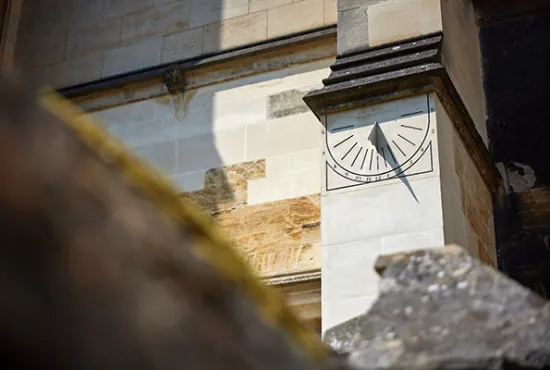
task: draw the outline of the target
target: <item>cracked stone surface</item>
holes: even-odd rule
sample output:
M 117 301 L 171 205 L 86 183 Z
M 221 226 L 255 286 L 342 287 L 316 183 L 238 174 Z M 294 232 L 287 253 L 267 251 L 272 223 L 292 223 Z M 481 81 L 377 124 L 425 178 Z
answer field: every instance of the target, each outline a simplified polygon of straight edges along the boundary
M 332 328 L 325 334 L 325 342 L 339 353 L 346 354 L 348 363 L 357 369 L 499 369 L 520 368 L 541 369 L 550 366 L 550 308 L 544 299 L 488 266 L 482 264 L 457 245 L 439 249 L 421 250 L 403 254 L 380 257 L 375 267 L 382 276 L 379 298 L 367 313 Z

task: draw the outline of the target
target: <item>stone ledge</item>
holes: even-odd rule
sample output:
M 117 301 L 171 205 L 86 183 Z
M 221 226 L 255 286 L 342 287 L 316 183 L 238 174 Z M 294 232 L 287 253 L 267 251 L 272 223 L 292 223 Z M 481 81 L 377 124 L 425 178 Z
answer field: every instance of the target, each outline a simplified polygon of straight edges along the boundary
M 336 39 L 336 26 L 330 26 L 292 35 L 276 38 L 263 42 L 255 43 L 221 52 L 159 65 L 113 76 L 74 86 L 63 88 L 57 92 L 69 99 L 73 99 L 114 89 L 119 89 L 132 84 L 142 83 L 146 81 L 159 81 L 168 75 L 185 75 L 187 71 L 198 69 L 239 60 L 243 58 L 257 56 L 294 46 L 307 44 L 316 41 L 327 39 Z M 170 89 L 185 88 L 180 84 L 171 84 Z
M 312 271 L 312 272 L 293 274 L 273 277 L 262 279 L 267 285 L 275 285 L 288 287 L 298 285 L 307 284 L 320 282 L 321 276 L 321 271 Z

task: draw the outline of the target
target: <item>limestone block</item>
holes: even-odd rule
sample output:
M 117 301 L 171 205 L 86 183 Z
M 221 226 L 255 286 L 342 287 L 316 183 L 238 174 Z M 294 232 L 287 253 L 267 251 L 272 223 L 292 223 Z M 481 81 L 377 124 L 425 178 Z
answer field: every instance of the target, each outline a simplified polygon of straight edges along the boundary
M 206 25 L 204 29 L 204 41 L 203 52 L 208 53 L 231 48 L 248 44 L 265 40 L 267 37 L 267 11 L 256 13 L 233 18 L 217 23 Z
M 156 107 L 155 100 L 146 100 L 104 110 L 102 111 L 95 112 L 94 115 L 98 119 L 113 125 L 123 125 L 128 124 L 130 125 L 136 122 L 147 121 L 154 118 L 155 108 Z
M 289 4 L 293 3 L 293 0 L 250 0 L 250 8 L 249 12 L 252 13 L 268 9 L 274 8 L 280 6 Z
M 200 27 L 209 24 L 218 23 L 225 20 L 245 15 L 248 13 L 248 0 L 191 0 L 191 11 L 190 28 Z
M 193 57 L 200 55 L 202 53 L 203 43 L 203 28 L 197 28 L 169 35 L 164 37 L 162 52 L 162 62 L 165 63 Z
M 442 30 L 441 0 L 389 0 L 377 3 L 368 7 L 367 11 L 368 19 L 368 37 L 370 46 L 374 46 L 386 43 L 422 35 Z
M 153 8 L 128 15 L 123 18 L 121 36 L 121 43 L 125 44 L 182 31 L 189 28 L 190 5 L 190 0 L 183 0 L 163 6 Z
M 484 265 L 459 247 L 451 246 L 443 248 L 418 250 L 412 252 L 382 257 L 376 262 L 376 268 L 382 275 L 380 286 L 381 294 L 369 311 L 329 330 L 323 340 L 339 353 L 347 354 L 348 364 L 357 369 L 489 369 L 541 369 L 548 366 L 550 339 L 550 305 L 541 297 L 490 267 Z
M 281 177 L 295 174 L 306 171 L 316 171 L 320 175 L 321 167 L 321 154 L 319 149 L 312 149 L 314 150 L 301 151 L 279 156 L 270 157 L 266 158 L 266 171 L 267 177 L 273 178 L 274 177 Z
M 229 165 L 245 161 L 245 127 L 231 130 L 219 131 L 216 135 L 208 134 L 185 138 L 178 140 L 177 167 L 178 173 L 182 173 L 191 172 L 204 169 L 217 168 L 225 165 Z
M 265 123 L 259 123 L 246 126 L 246 160 L 249 161 L 266 158 L 268 154 L 269 149 L 265 146 L 268 141 L 268 134 L 267 127 Z
M 16 52 L 17 61 L 26 67 L 33 68 L 48 66 L 65 60 L 68 37 L 68 32 L 64 31 L 57 32 L 50 29 L 46 29 L 38 30 L 27 27 L 23 24 L 18 36 L 18 46 Z M 26 19 L 21 22 L 27 22 Z
M 308 112 L 311 111 L 303 101 L 302 97 L 314 88 L 303 88 L 301 89 L 294 89 L 281 92 L 267 97 L 267 119 L 281 118 L 287 116 Z
M 329 246 L 323 246 L 323 296 L 328 298 L 324 301 L 332 302 L 354 298 L 376 295 L 378 290 L 379 277 L 372 267 L 382 252 L 382 244 L 379 238 L 374 240 L 346 243 Z M 332 220 L 327 220 L 326 223 L 332 222 Z
M 269 140 L 266 144 L 268 150 L 267 157 L 285 154 L 298 151 L 320 148 L 322 142 L 321 125 L 313 114 L 308 112 L 306 113 L 270 120 L 266 122 L 267 132 L 269 136 Z
M 343 299 L 336 301 L 325 301 L 323 297 L 322 306 L 322 322 L 323 332 L 326 328 L 330 328 L 342 323 L 364 313 L 377 300 L 377 295 L 371 295 L 367 296 L 347 299 Z
M 322 142 L 321 129 L 320 124 L 313 114 L 309 113 L 302 113 L 304 114 L 295 115 L 250 125 L 246 127 L 247 132 L 246 143 L 247 158 L 264 158 L 312 149 L 320 148 Z
M 204 189 L 205 181 L 206 170 L 200 170 L 198 171 L 192 172 L 184 174 L 174 175 L 172 179 L 181 192 L 192 192 L 199 191 Z
M 124 16 L 133 13 L 145 10 L 153 7 L 153 0 L 105 0 L 104 4 L 103 17 L 106 18 L 114 18 Z
M 445 245 L 444 234 L 444 228 L 436 228 L 434 229 L 430 229 L 388 236 L 381 238 L 382 250 L 382 254 L 390 254 L 403 252 L 421 248 L 436 248 Z
M 103 70 L 103 76 L 109 76 L 155 65 L 160 63 L 161 59 L 162 38 L 156 38 L 130 45 L 107 51 L 105 54 L 105 64 Z
M 342 10 L 338 12 L 338 31 L 337 35 L 338 39 L 337 49 L 339 54 L 351 52 L 368 46 L 369 42 L 368 20 L 367 9 L 364 5 L 360 7 Z
M 94 80 L 101 78 L 104 58 L 102 54 L 98 54 L 70 60 L 53 65 L 50 70 L 47 82 L 52 84 L 58 88 L 65 87 Z
M 268 177 L 250 181 L 249 185 L 248 198 L 247 203 L 251 205 L 266 203 L 282 199 L 289 199 L 319 193 L 321 189 L 320 179 L 320 175 L 318 171 L 305 171 L 281 177 Z
M 337 3 L 337 9 L 339 12 L 351 9 L 367 6 L 380 1 L 385 1 L 383 0 L 338 0 Z
M 483 262 L 496 267 L 497 263 L 494 227 L 494 222 L 491 192 L 486 186 L 472 160 L 459 139 L 455 136 L 455 157 L 457 173 L 460 183 L 462 198 L 462 209 L 471 229 L 475 235 L 476 245 L 469 245 L 481 258 L 483 255 Z
M 496 252 L 492 203 L 492 196 L 464 145 L 458 135 L 447 113 L 439 101 L 436 104 L 438 124 L 439 157 L 442 185 L 443 213 L 445 228 L 445 243 L 460 243 L 471 255 L 479 257 L 483 256 L 484 262 L 496 267 Z
M 177 1 L 182 1 L 180 0 L 154 0 L 154 7 L 167 5 L 173 3 Z
M 277 201 L 270 203 L 251 206 L 238 207 L 228 212 L 223 212 L 216 216 L 216 220 L 223 228 L 229 232 L 239 247 L 239 251 L 260 276 L 267 277 L 319 270 L 321 266 L 320 241 L 320 226 L 319 222 L 320 212 L 318 195 Z
M 134 151 L 137 155 L 147 161 L 157 169 L 167 175 L 173 174 L 176 168 L 176 145 L 175 141 L 171 141 L 138 148 Z
M 212 109 L 212 131 L 224 130 L 232 128 L 256 123 L 265 120 L 266 112 L 266 101 L 265 92 L 250 86 L 244 85 L 243 88 L 228 89 L 216 92 L 213 96 Z M 254 91 L 257 95 L 251 95 Z M 239 96 L 239 100 L 234 98 Z
M 300 45 L 278 53 L 271 53 L 270 58 L 262 58 L 258 63 L 258 68 L 263 71 L 268 71 L 274 69 L 285 68 L 289 66 L 296 65 L 305 64 L 315 60 L 322 60 L 327 61 L 328 66 L 332 64 L 336 53 L 336 42 L 331 39 L 328 39 L 317 42 L 308 44 L 306 48 Z M 326 77 L 329 73 L 327 68 Z
M 102 20 L 103 4 L 103 0 L 41 0 L 28 3 L 23 3 L 23 9 L 21 14 L 24 26 L 27 30 L 32 29 L 51 32 L 60 32 L 87 26 Z
M 329 25 L 336 24 L 337 22 L 338 17 L 337 4 L 338 0 L 324 0 L 324 23 L 325 25 Z
M 178 132 L 173 134 L 180 138 L 186 138 L 203 135 L 210 135 L 214 132 L 213 121 L 212 94 L 207 91 L 195 90 L 188 90 L 182 96 L 178 95 L 165 95 L 156 99 L 155 112 L 155 117 L 163 120 L 165 126 L 173 126 L 178 127 Z
M 438 176 L 432 175 L 428 177 L 420 178 L 409 177 L 408 181 L 409 187 L 400 182 L 383 186 L 368 187 L 364 189 L 334 193 L 322 197 L 324 217 L 329 217 L 322 230 L 324 245 L 338 244 L 361 240 L 365 240 L 443 227 L 441 198 L 440 181 Z M 414 192 L 415 198 L 410 192 Z
M 324 7 L 323 0 L 305 0 L 291 4 L 281 6 L 268 10 L 268 25 L 267 34 L 268 38 L 272 38 L 295 33 L 302 31 L 308 30 L 323 26 L 324 22 Z
M 474 123 L 485 144 L 488 145 L 486 122 L 486 116 L 485 95 L 483 90 L 482 61 L 474 6 L 471 0 L 463 1 L 442 1 L 442 22 L 445 34 L 443 41 L 444 64 Z
M 99 22 L 87 27 L 70 31 L 68 40 L 67 53 L 68 58 L 73 58 L 92 54 L 114 48 L 118 46 L 120 39 L 120 35 L 122 22 L 122 18 L 116 18 Z
M 265 177 L 265 161 L 260 160 L 258 161 L 244 162 L 229 166 L 208 169 L 204 172 L 202 189 L 198 189 L 194 191 L 188 190 L 182 194 L 183 198 L 193 201 L 204 209 L 217 217 L 221 217 L 221 212 L 232 212 L 238 208 L 247 206 L 248 185 L 249 181 Z M 202 171 L 195 171 L 184 175 L 194 176 Z M 229 218 L 236 217 L 241 213 L 228 215 Z
M 462 195 L 460 189 L 456 190 L 443 181 L 442 182 L 442 191 L 443 213 L 445 240 L 445 244 L 455 243 L 463 246 L 473 255 L 477 255 L 477 253 L 475 245 L 470 245 L 469 240 L 470 242 L 468 223 L 462 209 Z

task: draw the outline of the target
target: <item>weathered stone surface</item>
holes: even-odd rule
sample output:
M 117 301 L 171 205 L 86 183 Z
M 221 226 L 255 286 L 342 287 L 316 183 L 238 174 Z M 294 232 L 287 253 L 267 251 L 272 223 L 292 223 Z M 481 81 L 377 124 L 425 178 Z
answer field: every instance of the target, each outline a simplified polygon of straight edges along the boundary
M 348 363 L 360 369 L 399 369 L 460 369 L 547 368 L 550 363 L 550 306 L 539 296 L 470 256 L 462 248 L 451 246 L 445 248 L 415 251 L 405 254 L 380 257 L 375 267 L 383 276 L 380 286 L 380 297 L 367 313 L 333 328 L 326 333 L 325 341 L 339 352 L 349 354 Z
M 245 15 L 233 18 L 217 23 L 206 25 L 204 29 L 203 52 L 208 53 L 215 52 L 221 50 L 228 49 L 252 43 L 266 40 L 267 36 L 267 11 Z
M 299 32 L 323 26 L 324 18 L 324 7 L 323 0 L 303 0 L 305 1 L 296 2 L 271 9 L 268 12 L 267 37 L 272 38 Z
M 121 43 L 126 44 L 158 37 L 172 33 L 184 31 L 189 28 L 190 6 L 190 1 L 179 1 L 171 4 L 146 10 L 139 12 L 133 13 L 123 18 L 121 36 Z
M 281 92 L 277 94 L 268 96 L 267 119 L 274 119 L 296 114 L 304 113 L 309 111 L 309 109 L 302 99 L 307 92 L 314 89 L 310 87 L 307 89 L 295 89 Z
M 69 32 L 68 44 L 67 49 L 67 54 L 70 59 L 84 56 L 108 50 L 117 47 L 120 39 L 120 34 L 122 22 L 121 18 L 111 19 L 93 24 L 87 27 Z
M 259 160 L 208 170 L 204 176 L 204 189 L 181 194 L 182 198 L 194 202 L 210 213 L 218 223 L 235 241 L 242 256 L 260 276 L 267 277 L 317 270 L 321 268 L 320 239 L 320 194 L 279 200 L 272 202 L 254 205 L 247 205 L 249 181 L 266 177 L 265 160 Z
M 114 49 L 107 51 L 104 58 L 103 76 L 109 76 L 130 71 L 136 69 L 144 68 L 148 66 L 158 64 L 161 60 L 162 38 L 153 38 L 145 41 Z
M 455 167 L 461 190 L 461 197 L 462 209 L 469 223 L 470 236 L 473 240 L 470 244 L 475 245 L 479 257 L 481 261 L 493 267 L 497 267 L 497 261 L 494 229 L 492 199 L 491 193 L 484 183 L 472 160 L 463 144 L 457 136 L 453 138 L 456 153 L 455 156 Z

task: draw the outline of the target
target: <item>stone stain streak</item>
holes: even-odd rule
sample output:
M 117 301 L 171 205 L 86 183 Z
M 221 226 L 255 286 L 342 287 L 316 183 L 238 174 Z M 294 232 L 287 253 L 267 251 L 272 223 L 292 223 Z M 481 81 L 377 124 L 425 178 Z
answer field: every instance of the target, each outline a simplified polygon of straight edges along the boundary
M 477 253 L 479 258 L 482 262 L 494 267 L 497 265 L 496 256 L 493 251 L 495 250 L 495 239 L 493 219 L 492 196 L 475 166 L 461 141 L 455 137 L 455 163 L 456 173 L 459 179 L 460 183 L 462 199 L 462 209 L 468 221 L 468 237 L 474 240 L 469 240 L 469 246 L 476 246 Z
M 306 93 L 314 89 L 313 87 L 308 89 L 295 89 L 282 92 L 278 94 L 268 96 L 268 100 L 267 104 L 268 108 L 268 119 L 282 118 L 283 117 L 308 112 L 309 109 L 302 99 Z
M 183 198 L 194 202 L 207 210 L 235 241 L 239 251 L 257 273 L 264 277 L 316 270 L 320 268 L 320 195 L 318 194 L 254 205 L 247 205 L 248 181 L 265 177 L 265 160 L 258 160 L 210 170 L 206 173 L 204 189 L 181 194 Z

